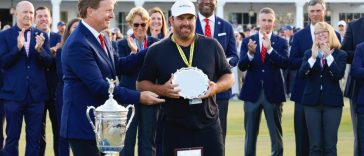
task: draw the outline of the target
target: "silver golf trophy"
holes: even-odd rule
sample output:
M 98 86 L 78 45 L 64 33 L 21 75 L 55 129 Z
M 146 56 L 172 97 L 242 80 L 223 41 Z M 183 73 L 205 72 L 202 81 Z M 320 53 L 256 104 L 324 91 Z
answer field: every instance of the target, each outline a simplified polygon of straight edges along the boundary
M 109 95 L 109 99 L 102 105 L 96 108 L 92 106 L 88 106 L 86 113 L 88 119 L 95 133 L 96 137 L 97 146 L 100 152 L 104 153 L 107 155 L 111 155 L 115 153 L 119 153 L 123 149 L 124 145 L 125 135 L 128 128 L 134 116 L 135 110 L 134 105 L 128 105 L 126 108 L 120 105 L 116 101 L 113 97 L 113 93 L 115 86 L 115 81 L 107 78 L 109 85 L 109 89 L 108 91 Z M 95 117 L 95 126 L 89 115 L 91 109 Z M 130 107 L 132 109 L 132 113 L 128 122 L 127 120 L 127 115 Z

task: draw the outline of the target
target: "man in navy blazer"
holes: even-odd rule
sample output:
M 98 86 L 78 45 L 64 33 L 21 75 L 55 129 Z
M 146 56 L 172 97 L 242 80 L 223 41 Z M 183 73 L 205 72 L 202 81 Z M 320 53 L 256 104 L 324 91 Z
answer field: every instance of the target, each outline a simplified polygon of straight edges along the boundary
M 348 55 L 347 63 L 351 65 L 354 55 L 355 50 L 356 52 L 356 46 L 362 42 L 364 41 L 364 19 L 363 17 L 359 19 L 351 22 L 347 25 L 347 29 L 342 43 L 342 49 L 346 51 Z M 354 156 L 358 156 L 359 148 L 358 149 L 358 145 L 357 124 L 356 102 L 357 101 L 359 90 L 359 85 L 356 81 L 356 80 L 351 77 L 352 73 L 351 75 L 350 73 L 347 79 L 346 85 L 344 93 L 344 96 L 349 98 L 350 100 L 351 115 L 352 119 L 354 134 Z
M 231 24 L 221 18 L 216 16 L 214 13 L 216 6 L 218 0 L 197 0 L 198 8 L 198 14 L 196 22 L 196 33 L 198 33 L 206 36 L 215 38 L 221 45 L 223 48 L 228 62 L 231 68 L 236 66 L 239 60 L 237 53 L 236 46 L 235 37 L 233 29 Z M 232 95 L 231 89 L 216 95 L 216 100 L 219 107 L 219 117 L 222 130 L 223 138 L 223 142 L 225 143 L 227 124 L 228 103 Z M 206 29 L 210 29 L 210 36 L 206 33 Z M 206 27 L 210 26 L 210 28 Z M 207 24 L 206 19 L 208 22 Z
M 292 45 L 290 53 L 289 62 L 289 66 L 291 70 L 298 70 L 302 64 L 303 58 L 305 51 L 312 48 L 314 37 L 314 26 L 316 23 L 324 21 L 326 6 L 324 1 L 320 0 L 310 0 L 308 3 L 308 9 L 307 7 L 308 16 L 311 22 L 311 24 L 298 32 L 293 36 Z M 295 102 L 294 119 L 295 140 L 296 144 L 296 156 L 304 156 L 309 155 L 309 144 L 306 121 L 304 114 L 303 106 L 301 103 L 303 92 L 305 85 L 305 81 L 299 77 L 298 72 L 297 72 L 295 77 L 292 91 L 290 99 Z M 336 33 L 340 41 L 340 34 L 336 32 Z
M 46 101 L 43 119 L 42 130 L 41 145 L 41 149 L 40 156 L 45 156 L 46 142 L 45 130 L 46 128 L 46 115 L 48 110 L 49 117 L 52 125 L 53 139 L 53 149 L 55 156 L 58 156 L 59 131 L 59 125 L 57 117 L 55 93 L 57 85 L 57 73 L 56 68 L 55 53 L 58 48 L 57 44 L 61 42 L 61 36 L 57 33 L 51 32 L 50 26 L 52 21 L 50 12 L 49 8 L 44 6 L 40 6 L 35 11 L 35 20 L 36 28 L 41 30 L 45 32 L 49 38 L 49 42 L 50 50 L 54 60 L 52 66 L 45 68 L 46 80 L 48 91 L 49 99 Z
M 351 72 L 351 76 L 355 79 L 357 88 L 358 88 L 357 93 L 357 97 L 355 102 L 355 106 L 356 110 L 352 110 L 352 113 L 355 113 L 357 121 L 356 120 L 357 124 L 356 130 L 357 134 L 356 135 L 357 139 L 355 143 L 356 147 L 355 148 L 356 151 L 354 151 L 356 155 L 354 156 L 359 156 L 364 155 L 364 80 L 363 82 L 364 74 L 364 65 L 363 67 L 364 61 L 364 42 L 358 44 L 356 48 L 354 57 L 352 63 Z M 363 21 L 364 18 L 359 19 Z
M 288 64 L 288 41 L 272 33 L 275 21 L 275 14 L 273 9 L 269 8 L 264 8 L 260 10 L 258 17 L 258 23 L 261 27 L 259 33 L 244 39 L 242 44 L 240 58 L 238 66 L 241 71 L 247 71 L 239 98 L 244 101 L 244 110 L 245 114 L 244 121 L 245 129 L 246 133 L 245 138 L 245 156 L 256 156 L 256 144 L 259 128 L 262 109 L 264 111 L 272 143 L 271 156 L 283 156 L 282 128 L 281 124 L 282 110 L 282 105 L 285 100 L 285 96 L 283 78 L 281 70 L 287 68 Z
M 49 50 L 48 36 L 43 32 L 32 27 L 34 15 L 34 8 L 31 2 L 26 1 L 22 1 L 17 4 L 15 15 L 17 23 L 16 25 L 9 29 L 0 33 L 0 65 L 4 70 L 4 84 L 1 89 L 0 93 L 0 97 L 4 102 L 5 112 L 7 124 L 7 136 L 4 151 L 4 155 L 18 155 L 18 142 L 24 116 L 26 125 L 26 148 L 25 155 L 30 156 L 35 156 L 39 155 L 41 128 L 42 119 L 44 108 L 44 104 L 48 97 L 44 67 L 51 65 L 52 59 Z
M 92 156 L 99 156 L 98 148 L 96 147 L 95 134 L 86 116 L 85 109 L 89 106 L 101 106 L 108 98 L 108 91 L 109 85 L 106 78 L 110 78 L 115 79 L 118 74 L 130 72 L 137 66 L 142 64 L 146 50 L 141 51 L 136 54 L 125 57 L 118 58 L 112 48 L 111 42 L 100 33 L 109 26 L 110 21 L 115 17 L 113 11 L 116 0 L 80 0 L 78 4 L 79 13 L 82 19 L 78 26 L 69 37 L 63 47 L 61 56 L 63 73 L 64 89 L 63 107 L 61 125 L 61 136 L 68 139 L 74 156 L 81 156 L 85 155 Z M 148 91 L 139 92 L 118 86 L 114 88 L 114 98 L 120 103 L 133 103 L 156 104 L 165 101 L 161 99 L 158 99 L 156 94 Z M 133 45 L 132 51 L 137 51 L 135 44 Z
M 4 138 L 3 132 L 4 128 L 3 125 L 4 127 L 5 116 L 4 105 L 2 101 L 0 99 L 0 156 L 3 156 L 3 152 Z M 0 68 L 0 88 L 2 87 L 3 81 L 3 72 Z

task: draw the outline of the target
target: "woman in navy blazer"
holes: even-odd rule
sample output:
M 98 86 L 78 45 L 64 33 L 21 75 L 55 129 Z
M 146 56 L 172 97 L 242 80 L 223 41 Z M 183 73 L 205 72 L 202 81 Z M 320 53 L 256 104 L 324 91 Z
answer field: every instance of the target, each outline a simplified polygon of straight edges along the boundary
M 152 155 L 155 144 L 156 129 L 160 105 L 146 106 L 135 103 L 135 114 L 129 128 L 126 133 L 124 147 L 120 155 L 134 155 L 134 147 L 136 142 L 137 130 L 138 128 L 138 147 L 139 155 Z M 148 11 L 141 7 L 136 7 L 131 9 L 126 18 L 127 23 L 133 30 L 133 34 L 124 39 L 117 42 L 118 50 L 119 57 L 125 57 L 133 54 L 128 42 L 133 41 L 137 46 L 139 51 L 146 49 L 159 40 L 146 34 L 150 23 L 150 17 Z M 126 88 L 136 90 L 136 83 L 138 75 L 139 75 L 140 67 L 135 67 L 132 71 L 125 74 L 119 75 L 120 81 L 120 85 Z M 148 127 L 146 128 L 140 128 L 142 127 Z
M 324 156 L 329 155 L 337 155 L 336 145 L 337 143 L 337 135 L 342 113 L 343 99 L 342 90 L 341 92 L 339 81 L 343 76 L 345 71 L 347 55 L 345 51 L 340 50 L 341 45 L 335 34 L 334 28 L 325 22 L 320 22 L 315 25 L 315 40 L 311 50 L 306 50 L 302 64 L 299 70 L 299 76 L 305 80 L 306 82 L 302 99 L 302 103 L 304 106 L 304 111 L 307 124 L 310 146 L 310 156 L 320 156 L 322 152 Z

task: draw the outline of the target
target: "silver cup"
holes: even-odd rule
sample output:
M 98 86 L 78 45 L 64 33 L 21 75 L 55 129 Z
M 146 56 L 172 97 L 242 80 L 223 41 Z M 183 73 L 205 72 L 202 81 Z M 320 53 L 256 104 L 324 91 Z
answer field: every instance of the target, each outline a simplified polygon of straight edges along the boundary
M 114 81 L 108 79 L 110 84 L 109 95 L 109 99 L 102 105 L 96 108 L 96 110 L 94 106 L 88 106 L 86 113 L 88 119 L 95 133 L 97 146 L 100 152 L 108 154 L 119 153 L 123 149 L 124 145 L 125 135 L 128 128 L 133 118 L 135 113 L 135 109 L 133 105 L 128 105 L 126 108 L 118 104 L 113 98 L 112 94 L 114 85 L 110 83 Z M 95 126 L 92 121 L 89 114 L 92 109 L 95 119 Z M 127 116 L 130 107 L 132 109 L 132 113 L 128 122 L 127 120 Z

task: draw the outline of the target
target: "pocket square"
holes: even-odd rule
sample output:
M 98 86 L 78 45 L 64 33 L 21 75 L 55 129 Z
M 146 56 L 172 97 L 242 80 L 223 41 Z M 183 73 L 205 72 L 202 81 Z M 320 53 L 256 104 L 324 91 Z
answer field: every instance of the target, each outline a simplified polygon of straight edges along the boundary
M 224 33 L 219 33 L 218 36 L 225 36 L 226 35 L 225 31 Z

